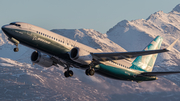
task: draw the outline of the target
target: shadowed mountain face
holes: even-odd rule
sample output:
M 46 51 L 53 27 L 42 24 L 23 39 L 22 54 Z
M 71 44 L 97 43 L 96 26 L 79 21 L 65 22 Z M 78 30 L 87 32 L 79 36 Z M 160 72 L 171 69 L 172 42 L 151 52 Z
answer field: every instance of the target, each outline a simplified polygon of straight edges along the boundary
M 21 45 L 19 46 L 20 50 L 17 54 L 12 51 L 14 47 L 1 32 L 0 37 L 0 94 L 0 100 L 12 101 L 13 100 L 21 100 L 26 101 L 33 100 L 37 101 L 41 100 L 46 101 L 52 100 L 63 101 L 75 101 L 79 100 L 82 101 L 86 100 L 105 101 L 119 101 L 124 100 L 137 101 L 141 100 L 150 101 L 154 100 L 157 101 L 162 100 L 169 101 L 167 100 L 179 101 L 180 99 L 179 95 L 180 91 L 180 80 L 179 78 L 180 74 L 164 76 L 155 81 L 151 81 L 139 83 L 126 81 L 115 80 L 104 77 L 97 74 L 91 77 L 85 75 L 84 70 L 81 70 L 73 68 L 74 74 L 73 78 L 65 78 L 63 73 L 65 69 L 62 67 L 58 68 L 53 66 L 49 68 L 46 68 L 31 64 L 30 57 L 31 53 L 35 50 L 33 50 Z M 141 50 L 154 38 L 158 35 L 162 36 L 164 39 L 162 47 L 166 47 L 171 43 L 177 38 L 180 37 L 180 25 L 178 24 L 180 21 L 180 16 L 178 10 L 178 5 L 171 12 L 166 14 L 161 11 L 155 13 L 151 15 L 148 19 L 144 20 L 142 19 L 138 20 L 130 21 L 125 20 L 120 22 L 108 31 L 107 34 L 102 34 L 94 30 L 90 29 L 56 29 L 52 30 L 52 31 L 92 47 L 101 49 L 101 50 L 110 52 L 111 51 L 126 51 Z M 180 57 L 179 52 L 180 50 L 179 45 L 179 41 L 175 46 L 171 52 L 165 53 L 159 55 L 154 67 L 153 71 L 180 71 Z

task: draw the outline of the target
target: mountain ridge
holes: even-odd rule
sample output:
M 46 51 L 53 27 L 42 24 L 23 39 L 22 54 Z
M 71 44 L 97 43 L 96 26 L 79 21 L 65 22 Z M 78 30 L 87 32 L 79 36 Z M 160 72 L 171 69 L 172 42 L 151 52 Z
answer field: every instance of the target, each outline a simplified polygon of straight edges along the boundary
M 174 8 L 173 9 L 171 12 L 176 12 L 180 13 L 180 4 L 179 4 Z

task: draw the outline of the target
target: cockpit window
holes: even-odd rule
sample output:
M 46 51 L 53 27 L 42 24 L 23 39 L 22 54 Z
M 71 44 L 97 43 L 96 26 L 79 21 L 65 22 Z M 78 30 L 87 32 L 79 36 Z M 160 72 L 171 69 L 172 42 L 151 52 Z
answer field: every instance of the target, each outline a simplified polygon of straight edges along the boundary
M 10 23 L 10 25 L 14 25 L 20 27 L 22 25 L 14 23 Z

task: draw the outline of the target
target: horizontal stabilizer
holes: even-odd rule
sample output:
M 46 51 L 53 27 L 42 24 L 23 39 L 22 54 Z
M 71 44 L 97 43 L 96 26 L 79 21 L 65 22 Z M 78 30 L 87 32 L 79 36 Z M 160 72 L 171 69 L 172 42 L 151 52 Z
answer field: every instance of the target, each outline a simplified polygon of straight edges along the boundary
M 139 76 L 160 76 L 167 75 L 180 73 L 180 71 L 174 71 L 170 72 L 145 72 L 138 75 Z

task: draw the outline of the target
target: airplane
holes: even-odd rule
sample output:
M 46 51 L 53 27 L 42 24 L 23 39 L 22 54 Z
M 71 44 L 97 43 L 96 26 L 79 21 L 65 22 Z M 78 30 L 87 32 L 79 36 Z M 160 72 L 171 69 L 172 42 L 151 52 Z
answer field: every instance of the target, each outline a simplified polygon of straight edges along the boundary
M 158 35 L 145 49 L 141 51 L 123 52 L 104 52 L 101 50 L 93 48 L 63 36 L 42 28 L 36 26 L 31 24 L 20 22 L 12 22 L 12 23 L 5 25 L 1 28 L 3 32 L 8 38 L 8 40 L 12 42 L 16 46 L 14 49 L 14 53 L 19 51 L 18 45 L 21 44 L 31 48 L 35 50 L 31 55 L 31 60 L 33 64 L 37 64 L 41 66 L 46 67 L 56 66 L 58 67 L 62 66 L 67 70 L 63 73 L 65 77 L 72 77 L 74 73 L 69 69 L 74 67 L 85 70 L 85 74 L 92 77 L 95 73 L 111 78 L 119 80 L 136 81 L 136 82 L 149 81 L 158 79 L 157 75 L 158 76 L 166 75 L 171 74 L 180 73 L 179 71 L 163 72 L 152 72 L 158 53 L 168 52 L 175 44 L 178 40 L 177 38 L 169 47 L 164 49 L 160 49 L 163 38 Z

